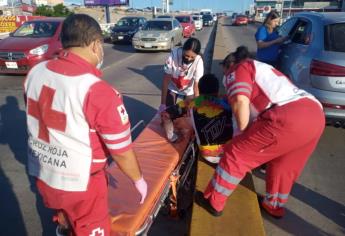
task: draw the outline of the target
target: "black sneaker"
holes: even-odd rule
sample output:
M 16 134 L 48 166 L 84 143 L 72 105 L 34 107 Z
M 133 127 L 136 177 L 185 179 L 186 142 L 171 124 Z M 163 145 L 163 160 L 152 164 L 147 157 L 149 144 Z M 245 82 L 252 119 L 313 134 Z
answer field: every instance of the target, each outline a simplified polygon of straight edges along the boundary
M 62 225 L 58 225 L 56 229 L 56 236 L 66 236 L 70 235 L 70 230 L 61 226 Z
M 209 202 L 208 199 L 204 198 L 204 196 L 202 192 L 200 191 L 196 191 L 195 196 L 195 200 L 196 204 L 203 208 L 212 215 L 216 217 L 217 217 L 221 216 L 223 212 L 222 211 L 218 211 L 213 208 Z

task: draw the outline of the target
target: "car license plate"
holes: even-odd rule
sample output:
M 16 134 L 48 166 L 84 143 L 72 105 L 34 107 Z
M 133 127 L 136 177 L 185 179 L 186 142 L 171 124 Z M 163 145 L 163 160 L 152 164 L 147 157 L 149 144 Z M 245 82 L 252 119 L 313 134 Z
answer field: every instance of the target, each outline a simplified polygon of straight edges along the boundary
M 10 69 L 18 69 L 18 66 L 16 62 L 5 62 L 7 68 Z
M 144 46 L 146 48 L 152 48 L 152 44 L 148 43 L 145 43 Z
M 118 36 L 119 41 L 120 40 L 123 40 L 125 38 L 122 36 Z
M 330 81 L 333 88 L 339 88 L 344 89 L 345 87 L 345 79 L 343 78 L 331 78 Z

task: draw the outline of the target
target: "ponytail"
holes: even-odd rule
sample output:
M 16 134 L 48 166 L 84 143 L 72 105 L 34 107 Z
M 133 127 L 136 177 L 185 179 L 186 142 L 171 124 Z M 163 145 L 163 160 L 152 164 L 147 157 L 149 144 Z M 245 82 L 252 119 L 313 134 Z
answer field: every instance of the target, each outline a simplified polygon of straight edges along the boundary
M 245 46 L 241 46 L 237 48 L 235 52 L 233 52 L 234 60 L 234 61 L 236 64 L 248 58 L 250 58 L 250 54 L 247 47 Z

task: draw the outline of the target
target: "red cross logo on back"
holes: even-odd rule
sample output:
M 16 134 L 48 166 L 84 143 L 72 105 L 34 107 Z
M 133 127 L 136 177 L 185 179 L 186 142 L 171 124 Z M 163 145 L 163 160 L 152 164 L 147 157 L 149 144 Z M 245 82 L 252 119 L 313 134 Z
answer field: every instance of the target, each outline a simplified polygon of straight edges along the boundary
M 39 138 L 49 143 L 50 142 L 49 137 L 48 128 L 50 128 L 61 131 L 65 131 L 66 127 L 66 114 L 52 109 L 52 105 L 55 92 L 55 89 L 53 89 L 44 85 L 42 88 L 38 101 L 28 98 L 28 114 L 32 116 L 38 120 L 39 124 L 39 131 L 38 138 Z

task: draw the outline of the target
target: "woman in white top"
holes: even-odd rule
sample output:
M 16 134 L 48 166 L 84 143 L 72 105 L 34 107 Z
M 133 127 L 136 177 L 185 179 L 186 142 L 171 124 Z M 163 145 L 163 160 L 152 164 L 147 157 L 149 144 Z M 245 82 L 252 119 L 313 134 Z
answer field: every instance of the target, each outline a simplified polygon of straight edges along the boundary
M 202 57 L 200 56 L 201 44 L 199 40 L 195 38 L 189 38 L 184 44 L 182 48 L 176 48 L 172 50 L 165 64 L 164 69 L 165 73 L 162 88 L 161 105 L 159 110 L 164 110 L 166 106 L 175 105 L 178 101 L 187 99 L 191 99 L 199 95 L 198 84 L 199 79 L 203 76 L 204 72 L 204 66 Z

